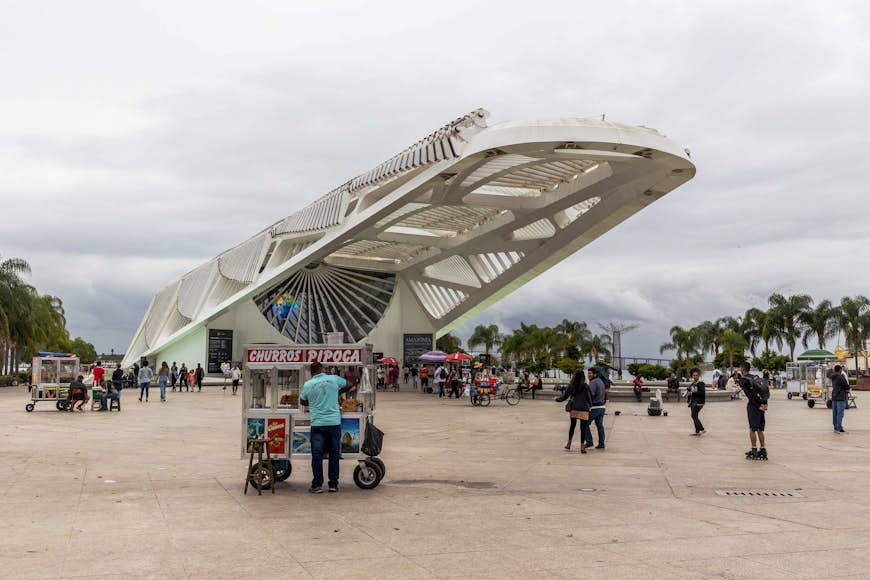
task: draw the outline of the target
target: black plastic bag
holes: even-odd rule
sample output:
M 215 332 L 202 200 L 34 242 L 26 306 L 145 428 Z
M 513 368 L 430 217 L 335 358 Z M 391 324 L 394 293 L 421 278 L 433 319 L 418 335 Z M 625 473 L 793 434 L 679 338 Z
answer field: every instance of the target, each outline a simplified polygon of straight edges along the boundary
M 374 457 L 381 453 L 384 433 L 375 426 L 371 418 L 368 418 L 366 424 L 364 439 L 361 449 L 363 454 Z

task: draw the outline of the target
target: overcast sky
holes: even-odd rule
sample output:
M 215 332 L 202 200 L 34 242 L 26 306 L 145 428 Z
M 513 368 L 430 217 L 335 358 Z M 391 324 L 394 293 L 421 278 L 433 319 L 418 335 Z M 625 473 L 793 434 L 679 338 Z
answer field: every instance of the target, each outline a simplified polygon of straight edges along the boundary
M 0 232 L 0 255 L 27 258 L 33 267 L 32 284 L 65 300 L 71 332 L 91 340 L 100 351 L 125 350 L 154 292 L 172 279 L 387 158 L 447 122 L 479 106 L 492 112 L 490 122 L 541 117 L 590 117 L 606 113 L 606 119 L 654 127 L 690 151 L 699 171 L 695 178 L 459 329 L 466 336 L 474 322 L 498 322 L 506 331 L 524 321 L 550 325 L 566 317 L 588 321 L 631 320 L 642 326 L 624 338 L 624 354 L 656 355 L 672 324 L 688 325 L 764 304 L 769 292 L 808 292 L 818 299 L 870 292 L 870 211 L 870 7 L 862 2 L 563 2 L 178 2 L 0 2 L 0 195 L 4 217 Z

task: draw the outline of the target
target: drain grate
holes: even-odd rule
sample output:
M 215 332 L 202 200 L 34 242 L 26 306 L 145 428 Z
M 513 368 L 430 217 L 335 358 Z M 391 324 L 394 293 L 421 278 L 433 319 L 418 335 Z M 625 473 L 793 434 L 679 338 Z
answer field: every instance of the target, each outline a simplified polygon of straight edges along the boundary
M 796 491 L 768 490 L 715 490 L 717 495 L 733 497 L 781 497 L 800 498 L 804 496 Z

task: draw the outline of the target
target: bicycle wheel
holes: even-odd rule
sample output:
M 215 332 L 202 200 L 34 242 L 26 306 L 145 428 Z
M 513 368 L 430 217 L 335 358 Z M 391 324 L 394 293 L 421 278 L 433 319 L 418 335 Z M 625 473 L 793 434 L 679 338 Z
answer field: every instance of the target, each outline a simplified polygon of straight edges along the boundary
M 489 394 L 482 394 L 478 397 L 479 401 L 478 404 L 483 407 L 485 407 L 489 406 L 491 402 L 491 398 Z
M 519 404 L 520 399 L 519 395 L 516 390 L 512 389 L 507 391 L 505 395 L 505 399 L 508 404 L 512 406 Z

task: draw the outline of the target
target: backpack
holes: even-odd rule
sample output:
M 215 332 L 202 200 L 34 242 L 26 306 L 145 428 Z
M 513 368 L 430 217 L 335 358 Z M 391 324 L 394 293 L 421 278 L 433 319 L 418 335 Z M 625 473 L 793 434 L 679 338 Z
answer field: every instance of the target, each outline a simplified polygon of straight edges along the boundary
M 439 377 L 441 380 L 445 380 L 446 378 L 446 370 L 442 367 L 441 366 Z
M 752 389 L 761 401 L 763 403 L 767 403 L 770 397 L 770 391 L 768 383 L 761 377 L 751 374 L 747 377 L 750 383 Z

